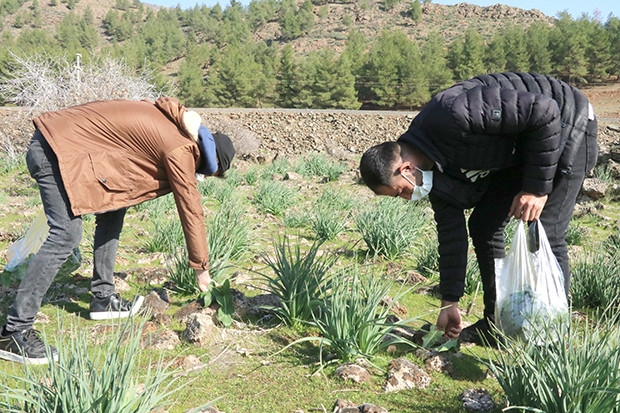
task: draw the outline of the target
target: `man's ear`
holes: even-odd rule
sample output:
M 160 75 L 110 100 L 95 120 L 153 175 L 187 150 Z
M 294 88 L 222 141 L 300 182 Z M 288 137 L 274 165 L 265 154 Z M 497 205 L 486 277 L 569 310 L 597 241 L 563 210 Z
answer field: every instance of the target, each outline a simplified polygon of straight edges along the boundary
M 414 169 L 412 163 L 409 161 L 403 161 L 397 169 L 398 173 L 406 172 L 410 172 Z

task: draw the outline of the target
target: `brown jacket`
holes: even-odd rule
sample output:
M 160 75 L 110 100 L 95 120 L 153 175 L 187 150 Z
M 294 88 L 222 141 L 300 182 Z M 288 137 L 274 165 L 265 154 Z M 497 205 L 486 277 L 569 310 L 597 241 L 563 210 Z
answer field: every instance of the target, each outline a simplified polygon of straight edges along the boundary
M 201 198 L 197 188 L 195 172 L 200 161 L 199 148 L 183 127 L 182 118 L 185 108 L 172 98 L 161 98 L 155 102 L 119 100 L 93 102 L 58 111 L 45 113 L 34 119 L 34 124 L 42 133 L 57 156 L 61 175 L 74 215 L 98 213 L 131 206 L 173 192 L 186 241 L 191 269 L 208 269 L 208 251 Z

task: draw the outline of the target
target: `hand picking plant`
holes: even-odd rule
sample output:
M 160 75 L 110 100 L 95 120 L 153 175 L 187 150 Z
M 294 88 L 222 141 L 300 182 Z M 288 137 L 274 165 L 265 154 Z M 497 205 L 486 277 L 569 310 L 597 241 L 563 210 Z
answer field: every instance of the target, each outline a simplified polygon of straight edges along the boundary
M 561 413 L 569 412 L 578 413 L 620 412 L 620 331 L 618 327 L 619 315 L 618 310 L 608 307 L 601 316 L 594 317 L 598 320 L 595 326 L 588 321 L 581 325 L 565 326 L 565 334 L 557 335 L 554 328 L 549 335 L 546 328 L 536 329 L 537 339 L 526 341 L 504 337 L 499 352 L 489 353 L 485 362 L 496 377 L 507 397 L 508 407 L 503 410 Z M 546 343 L 539 346 L 535 343 Z
M 1 374 L 5 376 L 0 382 L 0 411 L 8 413 L 12 412 L 55 413 L 62 412 L 85 413 L 148 413 L 172 403 L 170 396 L 181 388 L 162 359 L 154 360 L 149 357 L 143 362 L 140 346 L 145 321 L 137 322 L 130 318 L 129 321 L 117 324 L 109 337 L 99 338 L 102 344 L 93 346 L 87 333 L 78 331 L 73 325 L 70 334 L 60 333 L 65 331 L 59 323 L 58 352 L 59 358 L 57 362 L 48 364 L 45 370 L 37 369 L 25 364 L 24 375 Z M 9 380 L 19 386 L 6 384 Z M 69 342 L 60 343 L 68 337 Z
M 265 279 L 267 283 L 266 289 L 280 299 L 281 306 L 268 309 L 285 323 L 295 328 L 299 328 L 304 323 L 312 321 L 314 315 L 328 286 L 330 277 L 328 273 L 338 258 L 335 254 L 325 253 L 319 256 L 319 249 L 323 242 L 317 240 L 304 254 L 298 241 L 293 247 L 289 238 L 285 236 L 274 244 L 275 257 L 264 256 L 264 260 L 273 273 L 258 273 L 261 277 Z
M 396 302 L 410 290 L 401 289 L 388 305 L 381 304 L 395 284 L 371 273 L 361 274 L 355 270 L 333 276 L 330 284 L 331 288 L 329 295 L 322 300 L 321 311 L 314 311 L 314 322 L 320 333 L 320 337 L 305 337 L 292 343 L 288 346 L 308 341 L 318 341 L 322 357 L 323 348 L 327 347 L 334 355 L 334 359 L 346 362 L 362 358 L 370 360 L 377 352 L 391 345 L 399 343 L 413 345 L 410 341 L 390 333 L 394 328 L 409 322 L 414 319 L 403 320 L 396 323 L 389 323 L 388 319 L 391 309 Z

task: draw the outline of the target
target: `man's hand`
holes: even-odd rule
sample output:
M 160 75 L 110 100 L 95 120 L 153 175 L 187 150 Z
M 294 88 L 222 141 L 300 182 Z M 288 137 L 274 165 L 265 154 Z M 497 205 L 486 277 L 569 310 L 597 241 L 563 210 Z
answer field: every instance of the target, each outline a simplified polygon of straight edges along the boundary
M 513 200 L 508 216 L 520 219 L 525 222 L 538 220 L 546 203 L 548 196 L 546 195 L 541 196 L 528 193 L 522 191 L 517 194 Z
M 441 304 L 442 308 L 438 317 L 437 323 L 437 328 L 442 331 L 444 331 L 444 337 L 451 339 L 458 338 L 462 329 L 462 320 L 458 308 L 458 302 L 454 302 L 442 300 Z
M 211 277 L 210 276 L 209 270 L 195 270 L 195 273 L 198 287 L 201 292 L 207 291 L 209 285 L 212 281 Z

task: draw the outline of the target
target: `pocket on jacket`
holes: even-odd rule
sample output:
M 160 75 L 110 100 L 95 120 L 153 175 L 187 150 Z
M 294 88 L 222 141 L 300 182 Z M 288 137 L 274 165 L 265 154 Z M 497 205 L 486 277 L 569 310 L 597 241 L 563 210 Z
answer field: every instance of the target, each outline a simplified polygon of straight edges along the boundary
M 126 157 L 118 154 L 118 152 L 105 151 L 98 153 L 88 153 L 93 173 L 98 182 L 109 191 L 118 192 L 122 192 L 130 190 L 130 179 L 127 172 L 126 166 L 128 161 Z

